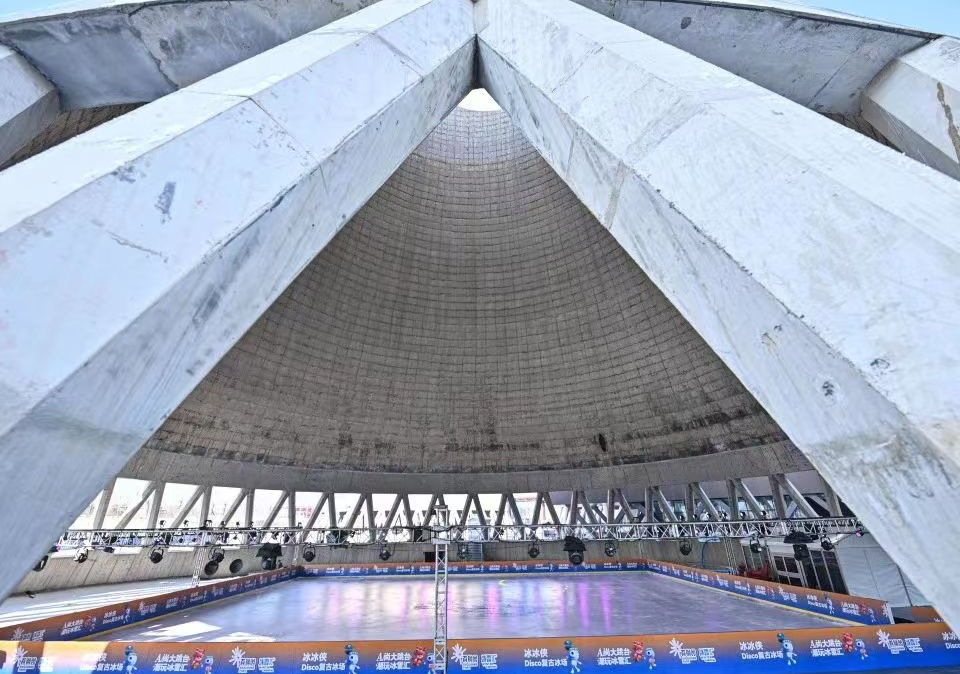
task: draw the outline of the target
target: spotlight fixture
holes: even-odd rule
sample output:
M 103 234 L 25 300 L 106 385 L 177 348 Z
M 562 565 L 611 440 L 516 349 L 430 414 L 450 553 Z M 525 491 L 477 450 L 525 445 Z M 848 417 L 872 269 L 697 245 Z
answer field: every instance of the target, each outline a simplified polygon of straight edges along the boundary
M 290 537 L 289 533 L 284 533 L 283 536 L 283 543 L 287 545 L 290 541 Z
M 530 558 L 535 559 L 539 557 L 541 553 L 541 550 L 538 544 L 535 542 L 530 545 L 528 550 L 528 554 Z
M 282 549 L 280 545 L 276 543 L 265 543 L 261 545 L 256 554 L 257 557 L 262 558 L 261 568 L 268 571 L 277 568 L 277 560 L 282 554 Z
M 690 542 L 686 540 L 682 540 L 679 544 L 679 550 L 682 556 L 686 556 L 690 555 L 692 551 L 692 546 Z
M 149 554 L 149 558 L 152 563 L 157 564 L 162 561 L 164 552 L 163 548 L 158 546 L 154 546 Z
M 389 548 L 386 544 L 382 544 L 380 548 L 379 554 L 379 558 L 384 562 L 388 561 L 391 557 L 392 553 Z
M 457 548 L 457 556 L 459 560 L 466 560 L 469 555 L 469 548 L 468 544 L 464 543 L 458 543 Z
M 89 551 L 86 547 L 82 547 L 77 550 L 73 558 L 76 563 L 81 564 L 87 561 L 89 555 Z
M 808 546 L 805 544 L 793 544 L 794 556 L 795 561 L 802 561 L 810 558 L 810 554 Z
M 863 526 L 861 522 L 857 521 L 855 527 L 855 535 L 858 537 L 863 537 L 866 533 Z
M 225 554 L 222 548 L 216 547 L 211 550 L 210 556 L 210 560 L 218 564 L 224 561 L 225 557 Z
M 49 555 L 44 555 L 36 564 L 33 568 L 33 571 L 38 572 L 43 570 L 47 564 L 49 559 Z
M 313 561 L 316 557 L 316 550 L 315 546 L 311 545 L 306 545 L 302 553 L 303 560 L 309 563 Z
M 605 544 L 604 551 L 605 555 L 610 558 L 614 557 L 617 553 L 617 548 L 614 542 L 610 541 Z
M 238 574 L 242 570 L 243 566 L 243 561 L 238 558 L 232 561 L 229 566 L 229 569 L 232 574 Z
M 827 537 L 824 537 L 820 543 L 821 549 L 824 551 L 832 551 L 835 547 L 834 543 Z
M 204 566 L 203 571 L 206 576 L 212 576 L 216 574 L 219 568 L 219 563 L 211 558 Z
M 755 536 L 750 540 L 749 547 L 752 553 L 757 554 L 761 554 L 763 551 L 763 547 L 758 536 Z
M 102 548 L 103 552 L 110 554 L 111 554 L 115 553 L 115 549 L 112 545 L 108 545 Z
M 564 538 L 564 545 L 563 550 L 568 553 L 568 558 L 570 563 L 575 566 L 583 565 L 584 559 L 584 555 L 586 548 L 582 540 L 575 536 L 569 535 Z

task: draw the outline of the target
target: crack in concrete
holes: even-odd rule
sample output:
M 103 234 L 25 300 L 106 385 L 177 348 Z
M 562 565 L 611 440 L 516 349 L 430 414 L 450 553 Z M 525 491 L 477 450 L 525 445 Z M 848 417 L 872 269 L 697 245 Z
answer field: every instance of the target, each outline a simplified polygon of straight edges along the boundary
M 954 148 L 958 161 L 960 161 L 960 131 L 955 120 L 952 107 L 947 103 L 945 89 L 942 83 L 938 81 L 937 86 L 937 98 L 945 113 L 947 120 L 947 132 Z

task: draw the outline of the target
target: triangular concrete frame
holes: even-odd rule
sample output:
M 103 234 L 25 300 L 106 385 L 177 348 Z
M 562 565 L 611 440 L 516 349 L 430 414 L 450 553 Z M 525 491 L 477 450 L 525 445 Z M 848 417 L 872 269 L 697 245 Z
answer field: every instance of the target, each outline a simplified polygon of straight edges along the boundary
M 0 524 L 21 546 L 20 554 L 0 558 L 0 595 L 94 495 L 294 277 L 472 87 L 477 50 L 480 79 L 538 150 L 800 447 L 950 622 L 960 623 L 960 578 L 949 572 L 960 552 L 960 423 L 956 327 L 960 322 L 960 185 L 757 86 L 565 0 L 388 0 L 219 73 L 0 175 L 0 191 L 7 201 L 0 218 L 0 305 L 3 309 L 0 438 L 3 493 L 24 496 L 0 515 Z

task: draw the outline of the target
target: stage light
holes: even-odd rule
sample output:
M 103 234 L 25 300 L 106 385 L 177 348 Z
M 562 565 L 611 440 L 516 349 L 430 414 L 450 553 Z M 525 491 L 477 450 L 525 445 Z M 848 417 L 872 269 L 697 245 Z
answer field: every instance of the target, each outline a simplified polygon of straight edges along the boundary
M 835 547 L 834 543 L 828 538 L 824 537 L 820 543 L 822 550 L 827 551 L 832 551 Z
M 211 560 L 206 563 L 203 570 L 206 576 L 212 576 L 216 574 L 219 568 L 219 563 L 211 559 Z
M 794 556 L 795 561 L 802 561 L 810 558 L 810 553 L 808 548 L 806 544 L 793 544 Z
M 102 548 L 103 552 L 110 554 L 112 554 L 115 552 L 115 548 L 110 545 L 108 545 Z
M 229 566 L 229 569 L 232 574 L 237 574 L 242 570 L 243 566 L 243 561 L 238 558 L 232 561 Z
M 290 537 L 289 533 L 284 533 L 283 536 L 283 543 L 286 544 L 290 542 Z
M 386 544 L 380 546 L 379 557 L 384 562 L 388 561 L 391 557 L 392 553 Z
M 692 551 L 692 546 L 690 542 L 686 540 L 682 540 L 679 544 L 679 550 L 682 556 L 686 556 L 690 555 Z
M 584 553 L 586 549 L 582 540 L 574 536 L 570 535 L 564 538 L 564 545 L 563 550 L 568 553 L 568 558 L 571 564 L 578 566 L 584 563 Z
M 276 543 L 265 543 L 261 545 L 256 554 L 257 557 L 262 558 L 261 568 L 268 571 L 277 568 L 277 560 L 282 554 L 282 549 L 280 545 Z
M 89 550 L 85 547 L 84 547 L 77 550 L 73 558 L 76 563 L 81 564 L 87 561 L 89 554 Z
M 541 550 L 538 544 L 535 542 L 528 548 L 528 554 L 530 558 L 535 559 L 539 557 L 541 553 Z
M 38 572 L 42 571 L 48 563 L 49 557 L 48 555 L 44 555 L 36 564 L 33 568 L 33 571 Z
M 157 564 L 162 561 L 164 552 L 163 548 L 158 546 L 154 546 L 149 554 L 149 558 L 152 563 Z
M 604 552 L 606 556 L 611 558 L 616 556 L 617 552 L 617 548 L 614 542 L 607 542 L 604 548 Z
M 302 554 L 303 560 L 309 563 L 314 561 L 316 555 L 316 550 L 315 546 L 311 545 L 307 545 L 304 549 Z
M 750 541 L 749 547 L 752 553 L 757 554 L 761 554 L 763 551 L 763 547 L 758 537 L 754 536 Z
M 855 535 L 858 537 L 862 537 L 866 534 L 863 526 L 861 522 L 857 521 L 855 527 Z
M 225 554 L 222 548 L 213 548 L 210 554 L 210 560 L 218 564 L 224 561 L 225 557 Z
M 462 560 L 466 560 L 469 555 L 469 546 L 465 543 L 458 543 L 457 548 L 457 555 L 458 559 Z

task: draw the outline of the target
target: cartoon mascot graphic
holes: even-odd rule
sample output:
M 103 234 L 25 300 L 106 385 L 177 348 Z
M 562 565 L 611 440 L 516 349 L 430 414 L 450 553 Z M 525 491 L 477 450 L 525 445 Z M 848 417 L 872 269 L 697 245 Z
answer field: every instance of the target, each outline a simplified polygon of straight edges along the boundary
M 643 642 L 639 641 L 634 641 L 632 647 L 632 660 L 637 663 L 640 663 L 644 661 L 644 649 Z
M 868 653 L 865 641 L 862 639 L 856 639 L 854 643 L 856 650 L 859 654 L 862 661 L 868 658 Z
M 426 657 L 426 649 L 421 646 L 417 646 L 411 656 L 411 661 L 410 663 L 412 668 L 422 667 L 425 663 Z
M 848 654 L 853 653 L 855 649 L 854 642 L 854 638 L 852 634 L 848 632 L 841 634 L 841 643 L 843 652 Z
M 797 658 L 793 642 L 780 632 L 777 636 L 778 641 L 781 645 L 781 648 L 785 659 L 788 665 L 792 665 L 796 664 Z
M 356 674 L 360 671 L 359 662 L 359 656 L 350 643 L 345 646 L 346 662 L 346 671 L 350 674 Z
M 204 659 L 205 654 L 205 650 L 201 648 L 196 648 L 191 657 L 190 664 L 190 669 L 195 670 L 199 669 Z
M 567 652 L 567 664 L 570 669 L 570 674 L 578 674 L 581 670 L 580 654 L 578 648 L 569 640 L 564 641 L 564 647 Z
M 133 645 L 127 645 L 124 652 L 125 656 L 123 672 L 126 674 L 131 674 L 137 670 L 138 657 L 136 653 Z
M 648 669 L 651 670 L 655 669 L 657 667 L 655 650 L 651 647 L 646 647 L 644 650 L 644 656 L 648 665 Z

